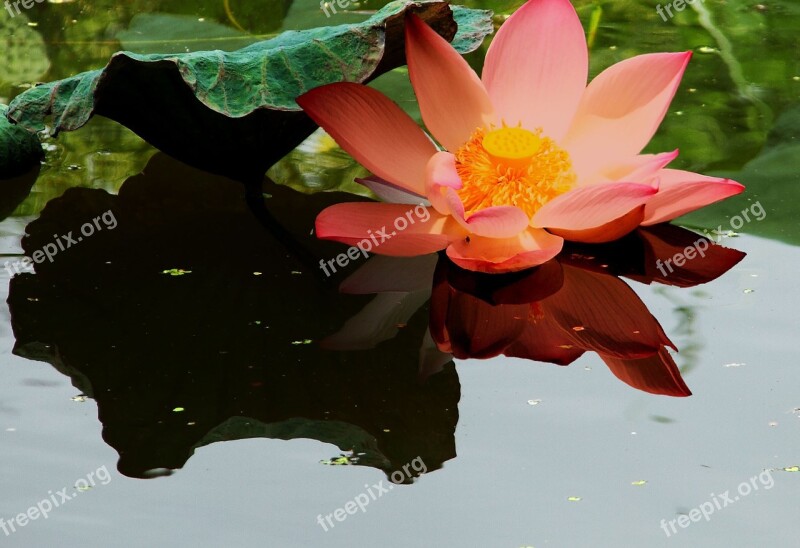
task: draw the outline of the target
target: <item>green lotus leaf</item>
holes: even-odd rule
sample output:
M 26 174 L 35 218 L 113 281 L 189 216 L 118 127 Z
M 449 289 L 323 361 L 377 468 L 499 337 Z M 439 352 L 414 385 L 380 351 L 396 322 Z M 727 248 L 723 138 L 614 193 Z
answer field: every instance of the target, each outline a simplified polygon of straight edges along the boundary
M 454 8 L 439 0 L 425 1 L 398 0 L 389 4 L 363 22 L 288 32 L 233 52 L 217 50 L 174 54 L 136 54 L 124 51 L 114 54 L 106 67 L 32 88 L 12 101 L 7 117 L 32 131 L 43 130 L 50 115 L 53 134 L 79 129 L 95 114 L 115 120 L 129 128 L 156 147 L 182 161 L 205 170 L 247 182 L 260 182 L 266 169 L 305 139 L 317 126 L 296 105 L 294 98 L 320 85 L 341 81 L 366 82 L 404 63 L 404 14 L 414 12 L 463 53 L 477 48 L 492 29 L 489 11 Z

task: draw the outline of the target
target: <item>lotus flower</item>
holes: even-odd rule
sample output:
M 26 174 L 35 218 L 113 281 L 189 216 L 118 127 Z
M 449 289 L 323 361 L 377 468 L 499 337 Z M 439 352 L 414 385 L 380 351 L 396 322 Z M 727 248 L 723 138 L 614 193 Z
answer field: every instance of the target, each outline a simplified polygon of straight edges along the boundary
M 451 260 L 465 269 L 488 273 L 509 272 L 541 264 L 559 254 L 565 240 L 590 243 L 614 241 L 640 225 L 658 224 L 743 191 L 743 186 L 734 181 L 665 168 L 679 153 L 640 154 L 660 124 L 677 89 L 692 52 L 644 54 L 621 62 L 599 74 L 587 87 L 588 51 L 581 24 L 569 0 L 529 0 L 502 25 L 488 50 L 481 79 L 444 39 L 413 14 L 406 19 L 406 51 L 409 73 L 423 119 L 432 139 L 392 101 L 373 89 L 353 83 L 338 83 L 316 88 L 298 98 L 297 103 L 348 152 L 375 175 L 360 181 L 389 203 L 341 203 L 324 210 L 316 220 L 317 237 L 356 245 L 381 232 L 381 242 L 372 237 L 371 252 L 408 257 L 445 249 Z M 431 213 L 425 220 L 410 217 L 408 204 L 423 204 Z

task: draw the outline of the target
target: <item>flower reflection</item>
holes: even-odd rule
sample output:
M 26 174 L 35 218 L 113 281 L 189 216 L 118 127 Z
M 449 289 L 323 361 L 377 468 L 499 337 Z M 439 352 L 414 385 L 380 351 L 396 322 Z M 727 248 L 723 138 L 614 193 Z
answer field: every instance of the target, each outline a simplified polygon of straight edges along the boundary
M 574 247 L 542 266 L 522 272 L 499 276 L 466 271 L 442 256 L 433 268 L 432 263 L 401 266 L 399 259 L 378 258 L 343 284 L 342 290 L 352 293 L 381 293 L 373 302 L 328 341 L 340 344 L 355 332 L 360 332 L 359 346 L 366 346 L 368 337 L 378 335 L 379 328 L 369 333 L 354 327 L 370 322 L 375 326 L 385 325 L 414 312 L 409 308 L 421 298 L 410 297 L 424 288 L 421 277 L 432 276 L 429 332 L 435 347 L 458 358 L 489 358 L 500 355 L 567 365 L 588 351 L 596 352 L 616 377 L 630 386 L 649 393 L 673 396 L 691 395 L 668 348 L 678 350 L 641 300 L 619 275 L 644 283 L 652 282 L 687 287 L 714 280 L 742 259 L 745 254 L 709 242 L 707 257 L 689 262 L 666 278 L 655 267 L 656 262 L 683 249 L 699 236 L 687 230 L 665 225 L 638 231 L 627 238 L 609 245 Z M 436 369 L 435 364 L 421 360 L 427 375 Z M 391 335 L 385 328 L 373 342 Z

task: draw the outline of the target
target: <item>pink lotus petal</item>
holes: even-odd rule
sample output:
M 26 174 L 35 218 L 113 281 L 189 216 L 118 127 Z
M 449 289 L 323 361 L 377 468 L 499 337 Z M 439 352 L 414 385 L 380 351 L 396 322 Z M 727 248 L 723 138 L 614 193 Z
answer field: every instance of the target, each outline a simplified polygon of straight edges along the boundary
M 661 348 L 659 352 L 649 357 L 638 359 L 623 359 L 601 355 L 601 357 L 614 375 L 628 385 L 648 393 L 678 397 L 685 397 L 690 396 L 691 392 L 682 379 L 680 371 L 666 348 Z
M 463 203 L 455 191 L 449 187 L 444 187 L 446 200 L 450 213 L 457 222 L 472 234 L 492 238 L 512 238 L 527 228 L 529 224 L 529 219 L 526 213 L 516 206 L 494 206 L 485 208 L 474 213 L 466 219 Z
M 668 221 L 687 213 L 729 197 L 739 194 L 744 190 L 744 186 L 734 180 L 706 176 L 681 170 L 663 169 L 658 174 L 660 181 L 659 191 L 647 204 L 645 208 L 645 218 L 642 224 L 646 226 Z
M 657 172 L 662 169 L 671 162 L 678 156 L 679 152 L 677 149 L 675 151 L 655 154 L 638 155 L 626 162 L 622 162 L 618 165 L 606 170 L 602 173 L 603 179 L 607 181 L 617 181 L 646 182 L 656 176 Z M 586 181 L 579 181 L 582 186 L 586 184 Z
M 540 208 L 534 215 L 531 222 L 532 226 L 547 228 L 574 230 L 586 230 L 604 225 L 624 216 L 634 209 L 643 205 L 656 194 L 657 189 L 650 185 L 644 184 L 621 182 L 623 183 L 601 183 L 574 189 L 555 198 Z
M 528 227 L 526 230 L 511 238 L 490 238 L 474 235 L 456 240 L 447 247 L 447 255 L 456 264 L 464 269 L 488 273 L 511 272 L 542 264 L 553 258 L 560 252 L 563 245 L 563 239 L 548 233 L 544 230 Z
M 542 127 L 546 136 L 558 141 L 565 135 L 586 86 L 588 70 L 588 54 L 583 28 L 569 0 L 529 0 L 504 23 L 493 40 L 487 53 L 483 73 L 483 80 L 497 111 L 497 117 L 510 125 L 521 123 L 527 130 Z
M 495 121 L 492 104 L 479 77 L 451 45 L 414 14 L 406 17 L 406 55 L 410 79 L 419 103 L 421 114 L 426 126 L 433 135 L 446 149 L 454 151 L 467 141 L 477 127 L 486 127 Z
M 509 238 L 518 234 L 527 228 L 529 224 L 529 219 L 526 213 L 516 206 L 492 206 L 473 213 L 466 222 L 471 232 L 476 235 L 497 238 Z
M 425 171 L 428 160 L 436 151 L 436 147 L 414 121 L 394 103 L 379 92 L 363 85 L 352 83 L 335 83 L 314 89 L 297 98 L 297 102 L 311 118 L 330 134 L 337 143 L 361 164 L 375 174 L 405 190 L 419 194 L 424 194 Z
M 455 162 L 455 157 L 452 153 L 441 151 L 433 155 L 427 163 L 425 185 L 428 198 L 435 209 L 440 213 L 444 215 L 450 214 L 450 207 L 447 196 L 447 188 L 456 189 L 460 189 L 463 184 L 457 172 Z
M 606 167 L 637 155 L 649 142 L 665 115 L 679 84 L 686 66 L 691 56 L 691 52 L 640 55 L 615 64 L 598 75 L 587 87 L 563 145 L 571 154 L 574 168 L 581 179 Z
M 418 204 L 422 203 L 429 206 L 427 199 L 423 196 L 415 193 L 409 192 L 382 179 L 376 176 L 364 178 L 356 178 L 355 181 L 368 188 L 384 202 L 390 203 L 409 204 Z
M 550 232 L 562 237 L 567 241 L 594 244 L 611 242 L 621 238 L 633 231 L 639 226 L 644 218 L 644 206 L 642 205 L 633 209 L 628 213 L 609 222 L 594 228 L 579 230 L 570 230 L 549 228 Z
M 431 208 L 426 208 L 429 218 L 425 221 L 414 213 L 414 208 L 407 205 L 366 202 L 359 203 L 341 203 L 328 207 L 319 214 L 316 220 L 316 234 L 321 239 L 329 239 L 356 246 L 360 243 L 368 253 L 396 256 L 413 256 L 435 252 L 445 248 L 453 240 L 462 237 L 465 232 L 457 223 L 450 218 L 439 214 Z M 409 216 L 415 220 L 403 230 L 398 230 L 394 223 L 401 218 L 409 222 Z
M 450 187 L 443 187 L 442 189 L 448 213 L 465 228 L 467 228 L 465 218 L 465 209 L 462 200 L 454 190 Z

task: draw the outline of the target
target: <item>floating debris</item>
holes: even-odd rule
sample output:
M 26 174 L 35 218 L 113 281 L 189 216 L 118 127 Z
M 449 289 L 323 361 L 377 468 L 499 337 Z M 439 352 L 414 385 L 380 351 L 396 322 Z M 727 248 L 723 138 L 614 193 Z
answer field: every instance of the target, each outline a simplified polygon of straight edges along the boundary
M 582 497 L 576 496 L 571 496 L 567 498 L 568 501 L 573 502 L 581 501 L 582 499 Z
M 358 458 L 344 455 L 330 459 L 321 460 L 320 462 L 321 464 L 337 466 L 355 464 L 358 460 Z
M 161 274 L 165 274 L 173 276 L 180 276 L 191 273 L 193 271 L 177 268 L 173 268 L 171 269 L 163 270 Z
M 542 400 L 540 399 L 531 399 L 527 401 L 528 405 L 535 406 L 541 403 Z
M 300 340 L 292 341 L 291 344 L 294 345 L 307 345 L 312 343 L 314 341 L 311 339 L 303 339 L 305 340 Z
M 752 293 L 756 290 L 747 288 L 743 290 L 743 293 L 748 294 Z
M 791 467 L 786 467 L 782 469 L 783 471 L 790 472 L 800 472 L 800 466 L 789 466 Z
M 742 362 L 732 362 L 730 363 L 724 364 L 723 367 L 729 368 L 734 367 L 738 367 L 746 365 L 746 363 Z
M 639 480 L 631 482 L 631 485 L 636 486 L 643 486 L 647 484 L 647 481 L 645 480 Z
M 771 427 L 775 427 L 778 426 L 778 422 L 776 421 L 772 421 L 767 424 Z
M 82 394 L 71 397 L 73 398 L 70 399 L 75 402 L 84 402 L 87 400 L 87 396 L 83 395 L 85 394 Z
M 184 412 L 185 410 L 185 408 L 181 407 L 174 407 L 172 411 L 177 413 Z

